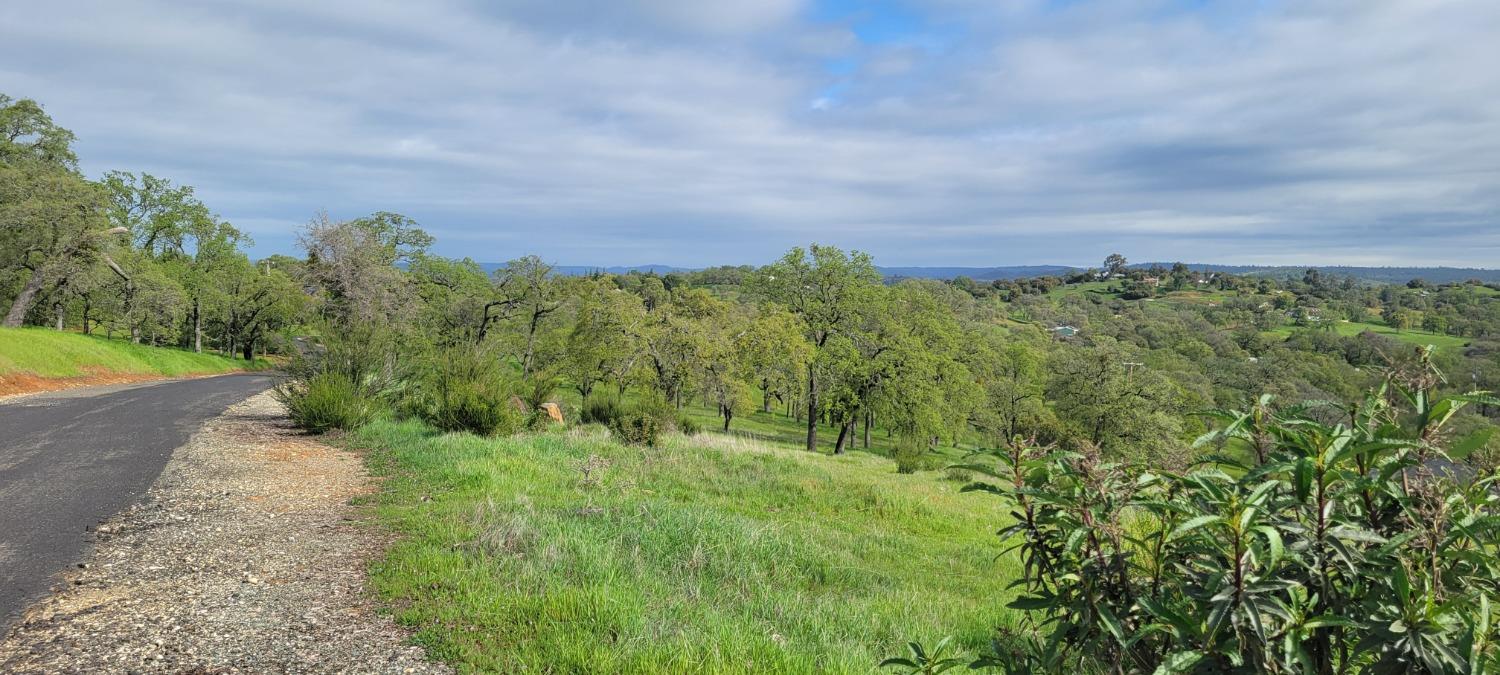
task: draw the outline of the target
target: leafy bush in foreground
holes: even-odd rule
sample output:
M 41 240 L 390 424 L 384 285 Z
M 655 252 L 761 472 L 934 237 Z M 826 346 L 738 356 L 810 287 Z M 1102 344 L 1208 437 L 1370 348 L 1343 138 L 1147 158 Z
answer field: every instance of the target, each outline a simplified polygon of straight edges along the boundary
M 287 409 L 290 417 L 298 426 L 315 433 L 322 433 L 333 429 L 350 430 L 367 423 L 378 409 L 377 403 L 365 395 L 346 374 L 338 372 L 327 372 L 315 375 L 306 381 L 292 380 L 278 386 L 275 391 L 277 397 Z
M 1439 399 L 1433 392 L 1441 377 L 1429 366 L 1417 373 L 1394 373 L 1338 424 L 1313 419 L 1313 407 L 1271 412 L 1268 398 L 1250 412 L 1214 412 L 1227 426 L 1205 438 L 1256 450 L 1262 460 L 1247 467 L 1219 459 L 1181 473 L 1131 469 L 1087 453 L 1057 452 L 1020 442 L 997 454 L 998 463 L 965 466 L 994 480 L 966 488 L 993 493 L 1013 505 L 1017 521 L 1001 533 L 1017 540 L 1024 571 L 1013 607 L 1027 611 L 1035 636 L 998 649 L 972 665 L 1020 673 L 1100 669 L 1122 673 L 1481 673 L 1500 664 L 1491 607 L 1500 589 L 1500 494 L 1495 477 L 1471 481 L 1453 461 L 1485 442 L 1484 433 L 1451 442 L 1443 427 L 1465 404 L 1495 401 L 1479 392 Z

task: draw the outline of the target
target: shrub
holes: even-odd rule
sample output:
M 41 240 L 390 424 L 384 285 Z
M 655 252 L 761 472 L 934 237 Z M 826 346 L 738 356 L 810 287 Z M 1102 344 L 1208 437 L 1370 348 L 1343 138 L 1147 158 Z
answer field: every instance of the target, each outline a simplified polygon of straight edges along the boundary
M 469 346 L 460 346 L 438 352 L 429 358 L 408 407 L 429 424 L 446 431 L 464 431 L 484 436 L 511 435 L 523 429 L 528 422 L 526 414 L 513 403 L 516 388 L 504 365 L 486 350 Z
M 609 425 L 611 432 L 623 443 L 630 445 L 643 445 L 655 447 L 658 443 L 662 429 L 659 417 L 644 409 L 637 407 L 614 418 Z
M 689 416 L 685 414 L 681 414 L 676 417 L 676 427 L 679 432 L 686 435 L 696 435 L 702 431 L 702 427 L 694 420 Z
M 584 423 L 594 423 L 608 425 L 621 415 L 621 409 L 619 399 L 613 396 L 600 394 L 590 397 L 584 401 L 580 413 L 580 421 Z
M 350 430 L 367 423 L 374 415 L 378 408 L 376 401 L 369 397 L 345 374 L 338 372 L 326 372 L 312 376 L 306 381 L 290 380 L 277 386 L 274 393 L 287 409 L 290 416 L 297 425 L 311 432 L 320 433 L 335 429 Z
M 944 480 L 967 484 L 973 480 L 974 474 L 968 470 L 958 467 L 951 467 L 944 473 Z
M 925 440 L 915 436 L 903 435 L 898 440 L 896 446 L 892 452 L 892 457 L 895 461 L 897 466 L 897 472 L 903 474 L 911 474 L 921 470 L 933 468 L 933 460 L 929 453 L 929 445 Z
M 1266 396 L 1250 411 L 1212 411 L 1226 426 L 1203 440 L 1258 449 L 1248 466 L 1233 466 L 1224 457 L 1179 474 L 1102 461 L 1097 452 L 1066 452 L 1019 442 L 996 454 L 999 462 L 965 466 L 990 480 L 967 487 L 997 495 L 1011 506 L 1016 521 L 1000 533 L 1019 542 L 1022 593 L 1008 606 L 1030 612 L 1028 623 L 1038 634 L 1017 649 L 980 658 L 974 665 L 1012 672 L 1063 672 L 1114 663 L 1113 672 L 1279 672 L 1466 673 L 1488 671 L 1500 662 L 1500 631 L 1491 615 L 1500 565 L 1500 529 L 1495 526 L 1497 476 L 1473 482 L 1452 473 L 1453 461 L 1484 443 L 1485 431 L 1461 438 L 1443 427 L 1461 407 L 1495 400 L 1480 392 L 1441 398 L 1434 389 L 1440 378 L 1424 357 L 1423 373 L 1396 373 L 1337 424 L 1312 418 L 1306 405 L 1276 411 Z
M 430 409 L 426 419 L 430 424 L 446 431 L 462 431 L 484 436 L 498 436 L 509 435 L 519 432 L 527 422 L 525 415 L 513 405 L 508 394 L 504 389 L 486 385 L 483 381 L 469 384 L 459 384 L 449 387 Z
M 631 408 L 631 413 L 652 417 L 660 430 L 667 431 L 675 428 L 679 415 L 675 406 L 663 399 L 654 397 L 646 397 L 636 402 Z

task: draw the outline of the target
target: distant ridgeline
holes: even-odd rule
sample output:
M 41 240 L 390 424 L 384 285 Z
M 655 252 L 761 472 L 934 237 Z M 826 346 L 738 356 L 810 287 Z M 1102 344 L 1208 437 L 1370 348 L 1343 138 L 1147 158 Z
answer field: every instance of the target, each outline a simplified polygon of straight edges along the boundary
M 1500 283 L 1500 269 L 1437 267 L 1385 267 L 1317 266 L 1312 268 L 1326 275 L 1349 277 L 1376 283 L 1404 283 L 1417 278 L 1436 284 L 1459 282 L 1475 279 L 1488 283 Z M 948 279 L 964 276 L 979 281 L 1067 275 L 1087 268 L 1060 265 L 1024 265 L 989 267 L 877 267 L 889 279 L 905 278 Z M 1229 265 L 1190 263 L 1188 267 L 1194 271 L 1223 272 L 1232 274 L 1274 277 L 1301 277 L 1309 267 L 1303 266 L 1275 266 Z M 598 272 L 614 274 L 649 273 L 663 275 L 674 272 L 690 272 L 699 268 L 654 265 L 600 267 L 559 265 L 553 269 L 558 273 L 569 276 L 581 276 Z M 1131 268 L 1170 267 L 1175 263 L 1132 263 Z M 503 267 L 504 263 L 478 263 L 488 273 Z

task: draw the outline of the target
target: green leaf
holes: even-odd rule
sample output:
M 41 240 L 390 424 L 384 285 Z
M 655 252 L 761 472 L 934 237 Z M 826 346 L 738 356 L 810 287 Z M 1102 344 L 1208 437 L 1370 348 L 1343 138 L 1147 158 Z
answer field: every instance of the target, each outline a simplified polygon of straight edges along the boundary
M 1173 531 L 1169 536 L 1169 540 L 1175 540 L 1189 533 L 1206 525 L 1220 521 L 1222 520 L 1218 516 L 1206 515 L 1192 518 L 1184 522 L 1176 528 Z
M 1304 621 L 1302 625 L 1305 629 L 1314 630 L 1329 627 L 1341 627 L 1352 628 L 1358 626 L 1358 622 L 1342 617 L 1324 615 L 1311 618 Z
M 1329 530 L 1330 535 L 1341 540 L 1381 544 L 1385 543 L 1386 539 L 1371 531 L 1349 525 L 1342 525 Z
M 1020 596 L 1008 603 L 1006 607 L 1027 611 L 1041 610 L 1052 608 L 1056 602 L 1056 598 L 1049 596 Z
M 1124 645 L 1126 641 L 1125 633 L 1122 625 L 1118 619 L 1108 607 L 1101 605 L 1096 608 L 1101 621 L 1110 634 L 1113 635 L 1120 644 Z
M 1155 671 L 1155 675 L 1167 675 L 1190 672 L 1206 656 L 1203 651 L 1193 650 L 1195 651 L 1176 652 L 1167 656 Z
M 1274 527 L 1264 525 L 1256 528 L 1256 531 L 1262 534 L 1266 539 L 1269 550 L 1269 559 L 1266 566 L 1274 570 L 1283 556 L 1284 552 L 1284 545 L 1283 540 L 1279 532 Z
M 1495 430 L 1492 426 L 1476 430 L 1450 447 L 1447 452 L 1448 456 L 1454 459 L 1463 459 L 1485 445 L 1493 435 Z

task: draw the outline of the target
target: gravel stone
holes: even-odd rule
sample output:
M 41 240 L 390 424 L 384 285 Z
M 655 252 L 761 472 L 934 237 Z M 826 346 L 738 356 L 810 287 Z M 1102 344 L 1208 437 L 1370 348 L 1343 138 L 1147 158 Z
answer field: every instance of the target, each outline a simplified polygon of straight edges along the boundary
M 378 613 L 365 585 L 367 564 L 390 542 L 351 501 L 374 490 L 359 455 L 329 447 L 296 432 L 270 392 L 239 403 L 208 423 L 173 456 L 143 502 L 94 529 L 94 547 L 87 560 L 58 583 L 52 595 L 32 606 L 0 644 L 0 673 L 448 673 L 448 667 L 432 663 L 387 616 Z

